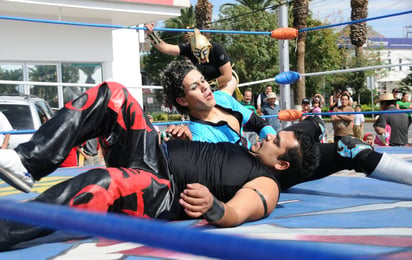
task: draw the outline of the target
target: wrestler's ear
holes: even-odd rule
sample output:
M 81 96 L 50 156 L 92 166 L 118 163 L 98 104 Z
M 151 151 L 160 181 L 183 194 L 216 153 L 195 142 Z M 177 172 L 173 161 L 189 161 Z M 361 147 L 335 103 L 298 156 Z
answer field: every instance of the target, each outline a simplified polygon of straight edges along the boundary
M 277 170 L 281 171 L 286 170 L 290 167 L 290 163 L 286 161 L 282 160 L 279 160 L 275 163 L 274 168 Z
M 176 98 L 176 101 L 179 105 L 184 106 L 188 106 L 189 104 L 184 97 L 180 97 Z

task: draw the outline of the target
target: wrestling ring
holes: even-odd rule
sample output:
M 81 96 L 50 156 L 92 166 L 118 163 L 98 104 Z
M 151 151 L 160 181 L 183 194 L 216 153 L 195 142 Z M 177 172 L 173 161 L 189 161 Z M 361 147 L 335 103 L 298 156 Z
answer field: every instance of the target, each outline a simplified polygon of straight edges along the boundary
M 362 258 L 403 259 L 410 259 L 412 255 L 412 195 L 410 186 L 376 180 L 357 175 L 337 175 L 295 186 L 281 194 L 277 208 L 266 218 L 236 227 L 220 229 L 209 226 L 202 220 L 189 220 L 164 223 L 160 221 L 135 218 L 120 215 L 92 213 L 55 205 L 41 205 L 34 203 L 19 203 L 33 198 L 50 186 L 87 170 L 87 166 L 82 168 L 60 168 L 34 185 L 32 192 L 28 194 L 21 193 L 0 181 L 0 217 L 58 229 L 59 231 L 46 237 L 20 244 L 13 250 L 0 253 L 1 259 L 18 259 L 27 258 L 48 259 L 71 259 L 75 258 L 107 259 L 202 259 L 206 256 L 211 258 L 228 259 L 358 259 Z M 412 161 L 411 149 L 398 147 L 377 147 L 378 151 L 387 152 Z
M 142 219 L 113 214 L 100 214 L 54 205 L 46 205 L 33 202 L 19 203 L 33 198 L 52 185 L 91 169 L 87 167 L 79 168 L 61 168 L 35 184 L 31 193 L 20 193 L 0 180 L 0 217 L 37 225 L 58 229 L 59 231 L 46 237 L 19 244 L 12 251 L 0 252 L 1 259 L 171 259 L 307 259 L 412 259 L 412 194 L 410 186 L 366 178 L 357 174 L 334 175 L 323 179 L 297 185 L 281 194 L 277 208 L 267 217 L 258 221 L 243 224 L 234 228 L 216 228 L 209 226 L 202 220 L 192 220 L 169 222 Z M 412 149 L 404 147 L 376 147 L 377 151 L 393 154 L 412 162 Z M 33 130 L 4 132 L 16 134 L 33 132 Z M 301 76 L 289 76 L 290 83 Z M 180 121 L 163 124 L 183 123 Z

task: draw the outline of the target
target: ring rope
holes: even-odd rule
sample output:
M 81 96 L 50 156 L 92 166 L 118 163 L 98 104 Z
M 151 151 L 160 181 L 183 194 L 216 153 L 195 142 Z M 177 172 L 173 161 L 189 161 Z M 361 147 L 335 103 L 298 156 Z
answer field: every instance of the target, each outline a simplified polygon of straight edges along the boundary
M 412 63 L 400 63 L 396 64 L 391 64 L 363 67 L 344 69 L 338 70 L 334 70 L 318 72 L 306 73 L 300 74 L 300 77 L 305 77 L 325 75 L 330 74 L 341 73 L 345 73 L 370 70 L 381 69 L 400 66 L 411 66 Z M 72 86 L 93 87 L 97 85 L 95 84 L 71 83 L 53 82 L 46 82 L 24 81 L 4 80 L 0 80 L 0 84 L 20 84 L 31 85 L 54 86 Z M 275 78 L 266 79 L 238 84 L 238 88 L 239 87 L 249 86 L 263 83 L 275 81 Z M 163 86 L 138 86 L 135 88 L 163 89 Z
M 380 69 L 393 67 L 400 66 L 408 66 L 412 65 L 412 63 L 401 63 L 397 64 L 391 64 L 383 65 L 369 66 L 365 67 L 353 68 L 337 70 L 326 71 L 318 72 L 306 73 L 300 74 L 301 77 L 306 76 L 304 77 L 317 76 L 330 74 L 343 73 L 347 73 L 351 72 L 362 71 Z M 254 85 L 269 82 L 275 81 L 275 78 L 268 78 L 270 79 L 265 79 L 261 80 L 238 84 L 238 87 L 241 87 Z
M 369 115 L 388 114 L 412 113 L 412 110 L 386 110 L 382 111 L 367 111 L 355 112 L 357 111 L 349 112 L 327 112 L 313 113 L 315 112 L 302 113 L 302 116 L 311 116 L 320 115 L 324 116 L 335 115 L 359 114 Z M 155 122 L 151 124 L 153 125 L 160 126 L 189 124 L 190 121 L 170 121 L 168 122 Z M 0 131 L 0 134 L 31 134 L 37 131 L 38 130 L 34 130 L 30 129 L 31 130 L 18 130 L 4 131 Z M 278 114 L 274 115 L 265 115 L 259 116 L 262 118 L 280 117 L 279 116 Z
M 34 202 L 17 203 L 11 200 L 1 199 L 0 204 L 0 217 L 24 223 L 92 235 L 104 237 L 110 239 L 133 242 L 176 251 L 222 259 L 274 259 L 299 259 L 350 259 L 344 256 L 324 250 L 314 249 L 293 245 L 287 242 L 258 239 L 251 239 L 243 237 L 206 232 L 202 232 L 201 229 L 175 226 L 159 221 L 110 213 L 105 214 L 76 209 L 65 206 Z
M 333 27 L 334 27 L 351 24 L 360 23 L 364 22 L 378 19 L 382 19 L 390 17 L 412 13 L 412 10 L 409 10 L 407 11 L 396 13 L 385 15 L 367 18 L 351 21 L 328 25 L 319 26 L 310 28 L 305 28 L 298 31 L 301 32 L 317 30 Z
M 91 27 L 121 29 L 147 30 L 147 27 L 128 26 L 120 25 L 102 24 L 77 22 L 63 21 L 44 19 L 26 18 L 22 17 L 4 16 L 0 16 L 0 19 L 7 20 L 30 22 L 45 23 L 52 24 L 69 25 Z M 309 28 L 305 28 L 298 30 L 299 32 L 312 31 L 327 28 L 345 25 L 350 24 L 360 23 L 373 20 L 386 18 L 396 16 L 404 15 L 412 13 L 412 10 L 407 10 L 409 11 L 400 12 L 384 15 L 345 22 L 340 23 L 321 26 Z M 244 34 L 267 35 L 271 35 L 271 32 L 257 31 L 247 31 L 225 30 L 218 30 L 202 29 L 198 31 L 206 33 L 215 33 L 238 34 Z M 193 29 L 167 28 L 153 28 L 154 31 L 184 32 L 192 32 L 195 30 Z

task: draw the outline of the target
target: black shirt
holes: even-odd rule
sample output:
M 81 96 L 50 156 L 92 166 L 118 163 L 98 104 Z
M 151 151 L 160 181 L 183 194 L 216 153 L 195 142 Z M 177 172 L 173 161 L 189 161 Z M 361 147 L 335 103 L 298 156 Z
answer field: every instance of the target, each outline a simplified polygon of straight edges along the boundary
M 212 47 L 209 54 L 209 63 L 199 63 L 197 59 L 193 54 L 190 44 L 186 43 L 179 45 L 180 51 L 180 55 L 189 58 L 192 62 L 202 73 L 207 81 L 215 79 L 221 75 L 219 68 L 224 65 L 228 62 L 230 62 L 230 59 L 225 50 L 222 46 L 217 43 L 212 42 Z
M 277 180 L 272 172 L 258 161 L 248 150 L 240 146 L 229 143 L 220 143 L 214 144 L 202 142 L 175 140 L 170 140 L 167 144 L 168 154 L 171 173 L 174 176 L 173 181 L 176 186 L 175 200 L 180 198 L 180 193 L 185 189 L 187 184 L 192 183 L 199 183 L 207 186 L 212 194 L 218 199 L 224 202 L 228 201 L 234 196 L 236 192 L 248 182 L 256 178 L 264 176 L 273 179 L 277 184 Z

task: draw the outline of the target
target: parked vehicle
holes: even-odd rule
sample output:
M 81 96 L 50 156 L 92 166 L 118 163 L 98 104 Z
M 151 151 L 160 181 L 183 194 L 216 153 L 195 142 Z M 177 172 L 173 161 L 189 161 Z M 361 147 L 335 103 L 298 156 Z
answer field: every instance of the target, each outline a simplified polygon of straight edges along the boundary
M 51 118 L 54 114 L 47 102 L 43 99 L 32 96 L 24 95 L 26 96 L 0 96 L 0 110 L 8 119 L 12 126 L 16 130 L 37 130 L 40 126 Z M 11 149 L 15 148 L 19 144 L 27 141 L 32 137 L 32 133 L 28 134 L 12 134 L 9 143 L 9 148 Z

